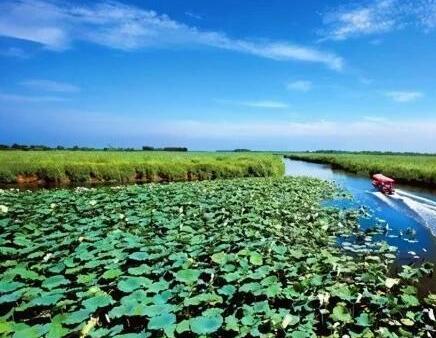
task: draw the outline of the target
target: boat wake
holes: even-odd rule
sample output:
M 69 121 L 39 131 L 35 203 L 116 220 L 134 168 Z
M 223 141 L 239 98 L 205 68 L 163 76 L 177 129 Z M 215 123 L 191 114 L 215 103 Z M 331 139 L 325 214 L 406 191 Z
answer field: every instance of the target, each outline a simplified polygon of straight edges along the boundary
M 413 194 L 407 192 L 399 189 L 396 191 L 398 196 L 402 197 L 403 199 L 406 197 L 411 199 L 422 204 L 431 209 L 436 211 L 436 201 L 426 198 Z
M 371 192 L 373 195 L 379 199 L 393 208 L 398 208 L 398 207 L 392 199 L 383 193 L 378 191 L 376 192 Z
M 420 219 L 430 230 L 435 237 L 436 235 L 436 201 L 426 198 L 398 189 L 397 189 L 395 194 L 389 197 L 384 196 L 389 199 L 390 198 L 396 201 L 401 202 L 417 215 Z

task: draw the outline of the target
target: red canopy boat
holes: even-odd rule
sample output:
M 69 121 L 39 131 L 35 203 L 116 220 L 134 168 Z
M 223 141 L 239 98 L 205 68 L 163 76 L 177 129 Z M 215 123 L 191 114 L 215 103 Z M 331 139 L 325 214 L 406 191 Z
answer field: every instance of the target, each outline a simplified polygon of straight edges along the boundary
M 395 180 L 381 174 L 375 174 L 374 176 L 373 174 L 373 179 L 372 184 L 378 189 L 382 192 L 386 194 L 393 194 L 395 190 L 394 188 L 395 182 Z

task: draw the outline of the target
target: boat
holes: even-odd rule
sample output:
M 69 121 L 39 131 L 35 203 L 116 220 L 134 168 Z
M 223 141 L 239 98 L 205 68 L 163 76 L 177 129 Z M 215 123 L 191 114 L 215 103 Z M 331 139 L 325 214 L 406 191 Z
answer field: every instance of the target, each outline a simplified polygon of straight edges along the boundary
M 373 181 L 372 182 L 373 186 L 383 193 L 387 195 L 391 195 L 394 194 L 395 190 L 395 180 L 386 176 L 382 174 L 376 174 L 372 176 Z

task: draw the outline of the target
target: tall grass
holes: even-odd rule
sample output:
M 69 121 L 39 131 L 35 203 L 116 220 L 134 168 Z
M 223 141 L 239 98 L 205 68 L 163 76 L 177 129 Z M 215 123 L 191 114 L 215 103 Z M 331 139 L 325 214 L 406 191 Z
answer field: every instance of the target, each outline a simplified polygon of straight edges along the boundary
M 379 172 L 392 177 L 401 182 L 425 184 L 436 186 L 436 155 L 432 156 L 428 155 L 423 156 L 417 155 L 382 155 L 360 154 L 337 154 L 315 153 L 295 153 L 285 156 L 295 159 L 301 159 L 315 162 L 331 164 L 333 167 L 343 169 L 357 174 L 366 175 L 371 175 Z
M 133 182 L 137 181 L 148 182 L 198 180 L 240 177 L 257 177 L 278 176 L 283 174 L 284 167 L 280 157 L 268 154 L 228 153 L 201 153 L 157 152 L 123 152 L 89 151 L 0 151 L 0 183 L 16 183 L 20 181 L 38 181 L 47 183 L 81 183 L 104 182 Z

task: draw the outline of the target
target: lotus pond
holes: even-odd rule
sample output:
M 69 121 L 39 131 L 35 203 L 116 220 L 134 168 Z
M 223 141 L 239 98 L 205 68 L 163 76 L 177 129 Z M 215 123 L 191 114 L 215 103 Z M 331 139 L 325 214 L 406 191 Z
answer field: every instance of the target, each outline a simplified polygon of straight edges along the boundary
M 420 278 L 431 272 L 431 266 L 405 266 L 397 276 L 389 276 L 389 268 L 395 257 L 395 248 L 373 239 L 379 230 L 376 225 L 361 231 L 358 224 L 360 210 L 345 210 L 323 207 L 321 202 L 344 194 L 328 182 L 314 178 L 260 178 L 87 189 L 22 192 L 14 190 L 0 191 L 0 336 L 11 337 L 181 337 L 211 336 L 218 337 L 352 337 L 431 337 L 435 335 L 435 315 L 436 295 L 417 296 L 416 286 Z M 356 250 L 344 251 L 337 244 L 338 235 L 349 236 Z

